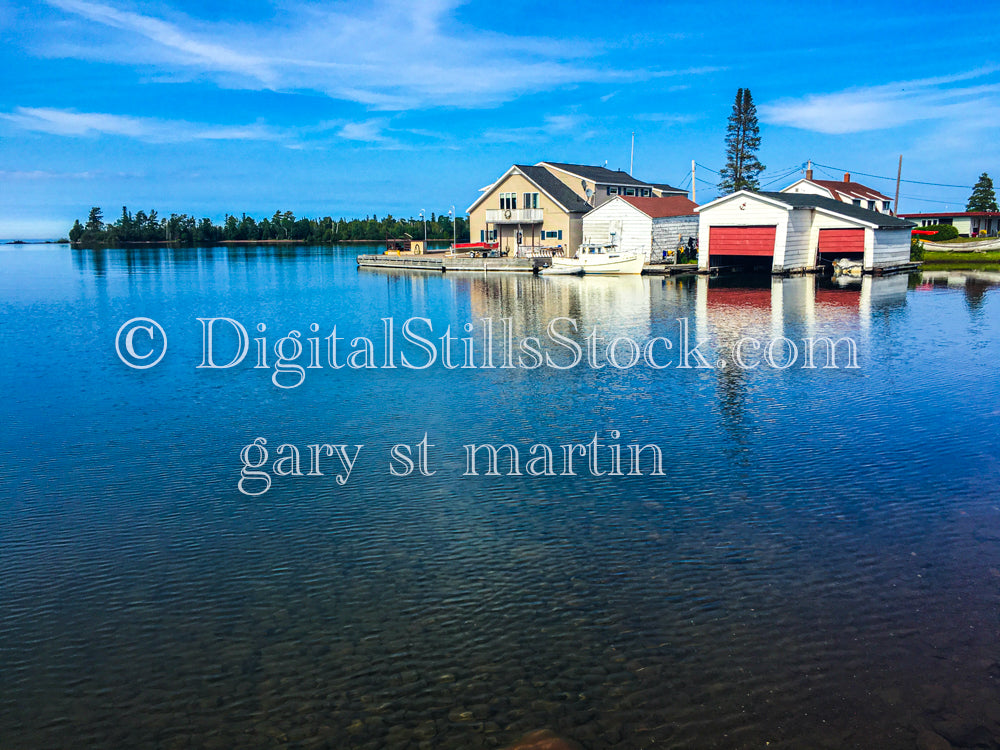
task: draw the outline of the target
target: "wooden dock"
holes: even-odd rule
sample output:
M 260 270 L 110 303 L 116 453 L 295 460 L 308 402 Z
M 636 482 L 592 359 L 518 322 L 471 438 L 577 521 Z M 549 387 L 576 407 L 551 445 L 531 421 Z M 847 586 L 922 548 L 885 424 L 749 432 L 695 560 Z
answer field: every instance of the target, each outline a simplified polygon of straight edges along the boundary
M 509 256 L 503 257 L 479 257 L 447 256 L 444 260 L 443 270 L 447 272 L 471 271 L 476 272 L 516 272 L 537 273 L 540 268 L 548 267 L 550 261 L 546 258 L 522 258 Z
M 403 254 L 396 255 L 374 254 L 357 256 L 357 263 L 359 267 L 389 268 L 397 269 L 420 270 L 443 272 L 444 254 L 417 255 Z
M 687 273 L 699 273 L 698 263 L 684 264 L 652 263 L 647 263 L 643 265 L 642 275 L 673 275 Z
M 393 254 L 361 255 L 357 256 L 358 267 L 421 270 L 440 272 L 510 272 L 535 273 L 550 263 L 549 258 L 521 258 L 508 256 L 496 257 L 470 257 L 463 255 L 452 256 L 443 254 L 421 255 Z

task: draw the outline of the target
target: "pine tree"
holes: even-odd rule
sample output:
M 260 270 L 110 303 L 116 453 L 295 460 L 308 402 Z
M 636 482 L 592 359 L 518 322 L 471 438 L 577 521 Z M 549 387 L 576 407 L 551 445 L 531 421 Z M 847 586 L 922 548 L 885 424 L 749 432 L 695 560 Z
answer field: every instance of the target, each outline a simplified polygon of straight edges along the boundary
M 994 212 L 998 211 L 998 206 L 992 180 L 985 171 L 979 178 L 967 203 L 966 211 L 987 212 Z
M 749 89 L 740 88 L 737 93 L 731 114 L 728 121 L 726 140 L 726 164 L 721 173 L 719 188 L 724 194 L 743 189 L 755 191 L 759 189 L 759 175 L 765 168 L 756 155 L 760 145 L 760 137 L 756 109 Z
M 100 207 L 92 207 L 89 213 L 88 219 L 85 227 L 88 232 L 100 232 L 103 228 L 103 215 Z

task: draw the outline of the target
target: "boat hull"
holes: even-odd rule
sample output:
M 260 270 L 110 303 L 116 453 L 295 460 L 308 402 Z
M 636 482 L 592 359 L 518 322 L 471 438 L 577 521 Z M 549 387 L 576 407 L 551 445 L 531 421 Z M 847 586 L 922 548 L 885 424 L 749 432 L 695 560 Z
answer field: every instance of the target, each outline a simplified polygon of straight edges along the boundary
M 552 258 L 552 265 L 540 272 L 549 275 L 567 275 L 571 274 L 598 275 L 628 275 L 641 274 L 645 259 L 640 255 L 619 255 L 615 254 L 607 255 L 595 254 L 572 258 Z

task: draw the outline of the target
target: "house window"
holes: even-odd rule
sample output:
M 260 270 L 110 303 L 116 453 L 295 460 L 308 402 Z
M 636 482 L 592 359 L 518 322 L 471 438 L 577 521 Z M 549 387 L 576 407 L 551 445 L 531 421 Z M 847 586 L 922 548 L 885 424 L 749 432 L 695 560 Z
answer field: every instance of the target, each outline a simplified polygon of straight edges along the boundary
M 882 207 L 884 212 L 889 212 L 890 210 L 890 201 L 883 201 Z
M 876 205 L 874 200 L 870 200 L 867 202 L 867 206 L 869 210 L 875 210 L 875 205 Z
M 854 199 L 852 202 L 854 206 L 856 206 L 860 207 L 861 205 L 861 200 L 859 199 Z
M 619 188 L 615 186 L 608 186 L 607 189 L 607 195 L 618 195 L 619 193 Z
M 647 188 L 643 188 L 642 191 L 642 197 L 650 197 L 651 195 L 651 189 Z
M 636 192 L 635 188 L 631 187 L 629 187 L 625 189 L 625 195 L 628 196 L 635 196 Z
M 524 207 L 526 209 L 538 209 L 538 201 L 539 193 L 523 193 Z
M 517 207 L 516 202 L 516 193 L 512 192 L 499 193 L 500 209 L 502 210 L 507 209 L 512 210 L 516 210 Z

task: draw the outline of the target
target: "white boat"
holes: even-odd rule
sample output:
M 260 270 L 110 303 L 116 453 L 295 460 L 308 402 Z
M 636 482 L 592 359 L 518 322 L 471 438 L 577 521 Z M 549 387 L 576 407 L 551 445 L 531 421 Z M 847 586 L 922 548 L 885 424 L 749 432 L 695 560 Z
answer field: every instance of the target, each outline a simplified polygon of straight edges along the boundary
M 614 245 L 582 244 L 573 258 L 552 257 L 550 266 L 540 271 L 541 274 L 551 275 L 562 274 L 603 274 L 608 275 L 641 274 L 645 260 L 644 255 L 624 252 Z

